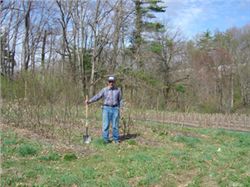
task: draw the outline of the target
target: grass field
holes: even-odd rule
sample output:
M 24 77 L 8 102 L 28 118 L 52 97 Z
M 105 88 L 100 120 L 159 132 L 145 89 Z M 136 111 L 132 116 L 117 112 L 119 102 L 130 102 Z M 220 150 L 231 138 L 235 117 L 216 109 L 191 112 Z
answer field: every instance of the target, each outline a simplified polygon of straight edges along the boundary
M 242 132 L 227 131 L 220 129 L 216 130 L 196 128 L 188 128 L 167 124 L 143 122 L 137 122 L 131 132 L 131 137 L 123 141 L 118 145 L 112 143 L 107 145 L 103 144 L 102 140 L 95 134 L 92 142 L 88 145 L 81 143 L 81 133 L 75 135 L 74 146 L 66 145 L 57 142 L 45 141 L 39 136 L 27 137 L 25 133 L 20 133 L 13 128 L 2 128 L 1 133 L 1 159 L 2 161 L 1 186 L 112 186 L 116 187 L 125 186 L 213 186 L 250 186 L 250 133 Z

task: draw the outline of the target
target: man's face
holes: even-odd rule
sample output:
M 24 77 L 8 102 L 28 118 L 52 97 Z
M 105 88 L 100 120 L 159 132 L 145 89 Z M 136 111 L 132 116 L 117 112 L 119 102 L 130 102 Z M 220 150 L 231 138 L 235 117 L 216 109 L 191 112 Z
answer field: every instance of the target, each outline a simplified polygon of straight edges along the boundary
M 111 87 L 113 87 L 115 83 L 113 82 L 115 81 L 108 81 L 108 85 Z

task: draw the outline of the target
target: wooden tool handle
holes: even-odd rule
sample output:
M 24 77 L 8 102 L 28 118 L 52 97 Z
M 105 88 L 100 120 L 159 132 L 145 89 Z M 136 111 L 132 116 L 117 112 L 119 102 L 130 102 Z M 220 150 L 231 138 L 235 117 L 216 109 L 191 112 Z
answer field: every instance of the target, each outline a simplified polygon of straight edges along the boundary
M 88 124 L 88 104 L 86 104 L 86 107 L 85 116 L 86 114 L 85 119 L 85 124 L 87 128 Z M 88 95 L 86 95 L 86 101 L 88 101 Z

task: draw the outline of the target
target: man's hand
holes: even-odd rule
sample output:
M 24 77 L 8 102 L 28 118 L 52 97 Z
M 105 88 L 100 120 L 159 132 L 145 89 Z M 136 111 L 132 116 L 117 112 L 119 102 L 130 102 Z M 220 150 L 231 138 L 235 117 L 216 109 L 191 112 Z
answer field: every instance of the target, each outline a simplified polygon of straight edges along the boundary
M 90 104 L 89 100 L 85 100 L 85 105 L 86 105 Z

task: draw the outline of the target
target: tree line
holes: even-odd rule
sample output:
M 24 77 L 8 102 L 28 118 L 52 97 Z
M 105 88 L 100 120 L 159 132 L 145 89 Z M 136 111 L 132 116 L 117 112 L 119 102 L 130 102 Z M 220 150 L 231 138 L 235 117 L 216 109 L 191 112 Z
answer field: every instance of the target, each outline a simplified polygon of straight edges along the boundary
M 126 102 L 133 107 L 187 111 L 220 112 L 232 112 L 250 107 L 250 25 L 239 28 L 231 28 L 224 32 L 216 31 L 206 31 L 199 34 L 192 40 L 186 40 L 179 31 L 160 21 L 156 15 L 168 14 L 168 5 L 159 0 L 72 0 L 67 1 L 59 0 L 48 1 L 4 0 L 1 4 L 1 87 L 2 98 L 7 101 L 13 101 L 17 99 L 26 99 L 33 104 L 39 105 L 63 102 L 73 105 L 82 103 L 85 95 L 93 96 L 105 83 L 106 77 L 111 74 L 116 75 L 118 79 L 118 85 L 122 87 Z

